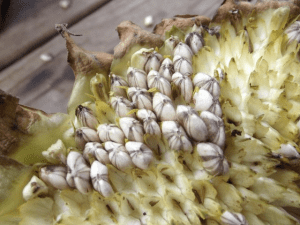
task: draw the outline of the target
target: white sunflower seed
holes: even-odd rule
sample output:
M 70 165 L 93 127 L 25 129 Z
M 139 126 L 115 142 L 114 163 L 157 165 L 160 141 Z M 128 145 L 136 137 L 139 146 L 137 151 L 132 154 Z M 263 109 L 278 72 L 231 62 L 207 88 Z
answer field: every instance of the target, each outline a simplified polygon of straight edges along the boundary
M 174 150 L 181 150 L 189 152 L 191 152 L 193 149 L 192 145 L 185 132 L 183 128 L 175 121 L 166 121 L 162 122 L 162 132 L 164 136 L 168 141 L 169 145 L 170 148 Z
M 222 149 L 224 149 L 225 143 L 225 129 L 223 120 L 219 117 L 210 112 L 206 111 L 202 111 L 200 115 L 200 116 L 206 125 L 208 130 L 208 135 L 209 141 L 217 145 Z
M 98 123 L 97 119 L 93 113 L 94 112 L 90 109 L 81 105 L 79 105 L 76 109 L 75 114 L 77 118 L 83 127 L 88 127 L 92 129 L 96 129 Z
M 100 139 L 102 142 L 111 141 L 123 144 L 125 143 L 125 136 L 123 132 L 117 125 L 113 124 L 102 124 L 98 126 L 97 131 L 98 134 Z
M 33 176 L 29 182 L 24 188 L 22 192 L 23 197 L 25 201 L 29 201 L 28 200 L 38 196 L 39 195 L 43 194 L 47 194 L 48 192 L 48 188 L 44 182 L 37 177 L 35 176 Z
M 144 68 L 145 72 L 148 73 L 152 70 L 158 71 L 160 67 L 161 63 L 163 60 L 164 59 L 163 56 L 155 51 L 149 54 L 146 62 Z
M 184 128 L 190 137 L 196 141 L 201 142 L 205 142 L 208 138 L 208 132 L 207 127 L 204 122 L 199 116 L 197 112 L 189 106 L 179 105 L 178 104 L 176 112 L 177 120 L 180 124 L 182 124 Z
M 174 68 L 175 72 L 180 72 L 181 74 L 190 75 L 193 73 L 193 70 L 191 62 L 185 58 L 179 55 L 175 55 L 173 59 Z
M 168 55 L 172 55 L 173 57 L 174 50 L 176 46 L 177 46 L 180 41 L 178 37 L 176 36 L 171 36 L 171 37 L 166 40 L 165 40 L 164 44 L 165 54 Z
M 149 165 L 153 158 L 153 154 L 151 149 L 141 142 L 136 142 L 128 141 L 125 146 L 127 151 L 128 151 L 132 160 L 133 164 L 139 168 L 143 169 L 147 169 Z
M 197 54 L 200 49 L 204 46 L 204 40 L 201 34 L 197 32 L 193 32 L 188 34 L 187 35 L 185 39 L 186 44 L 188 45 L 194 54 Z
M 98 136 L 96 131 L 90 128 L 86 127 L 83 127 L 76 129 L 75 137 L 75 141 L 77 146 L 80 150 L 83 150 L 87 142 L 100 142 L 99 136 Z
M 178 72 L 175 72 L 172 77 L 172 80 L 177 87 L 179 87 L 181 94 L 184 98 L 186 102 L 186 103 L 190 103 L 192 98 L 193 90 L 193 85 L 192 81 L 190 77 L 186 75 L 184 75 Z
M 163 121 L 174 120 L 176 119 L 176 114 L 175 109 L 173 103 L 171 99 L 165 95 L 164 95 L 159 92 L 158 92 L 154 94 L 153 101 L 153 108 L 159 121 Z
M 110 163 L 109 158 L 108 152 L 104 149 L 100 143 L 94 142 L 88 142 L 90 143 L 86 143 L 83 153 L 83 156 L 87 162 L 90 162 L 90 158 L 94 158 L 100 162 L 104 164 L 106 164 Z
M 123 79 L 121 77 L 114 74 L 112 74 L 110 75 L 111 81 L 111 91 L 114 92 L 115 96 L 118 96 L 127 97 L 126 90 L 122 88 L 120 88 L 120 86 L 127 87 L 130 85 Z
M 212 106 L 207 110 L 211 112 L 212 112 L 212 113 L 221 118 L 222 116 L 222 111 L 220 103 L 218 99 L 214 98 L 214 102 Z
M 124 118 L 120 118 L 119 122 L 120 126 L 124 133 L 127 139 L 131 141 L 136 141 L 143 142 L 144 138 L 143 139 L 144 134 L 143 127 L 141 123 L 137 120 L 133 118 L 127 117 L 122 117 Z
M 193 81 L 194 85 L 202 89 L 206 90 L 211 93 L 211 95 L 215 98 L 219 98 L 220 92 L 220 87 L 218 82 L 215 78 L 203 73 L 197 73 L 194 78 Z
M 157 122 L 156 122 L 157 120 L 156 115 L 150 110 L 145 109 L 141 109 L 136 113 L 139 120 L 143 122 L 143 125 L 145 133 L 153 135 L 161 136 L 161 131 L 159 126 Z
M 144 121 L 146 119 L 152 119 L 156 121 L 156 119 L 157 119 L 155 114 L 150 110 L 146 109 L 142 109 L 138 110 L 136 114 L 138 119 L 142 121 Z
M 72 151 L 68 154 L 67 161 L 68 171 L 67 178 L 66 180 L 70 187 L 76 187 L 81 193 L 86 194 L 90 191 L 92 190 L 92 188 L 90 184 L 90 169 L 87 164 L 85 160 L 81 154 L 77 152 Z
M 193 98 L 195 106 L 195 109 L 199 111 L 209 111 L 213 113 L 217 116 L 220 117 L 222 117 L 222 111 L 218 98 L 214 98 L 207 90 L 201 89 L 199 91 L 194 94 Z
M 145 89 L 140 88 L 136 87 L 130 87 L 127 92 L 130 99 L 137 107 L 137 108 L 141 109 L 145 108 L 146 109 L 152 110 L 152 101 L 151 94 Z
M 165 78 L 159 74 L 159 72 L 152 70 L 151 70 L 148 75 L 147 77 L 147 81 L 149 88 L 154 88 L 154 87 L 158 89 L 161 93 L 170 97 L 171 97 L 172 93 L 171 89 L 171 85 L 169 81 Z
M 300 154 L 299 153 L 296 149 L 295 147 L 290 144 L 281 144 L 279 151 L 278 149 L 279 156 L 284 157 L 291 159 L 298 159 L 300 158 Z
M 135 117 L 135 114 L 131 114 L 127 115 L 133 108 L 134 110 L 135 105 L 127 99 L 123 97 L 117 96 L 111 98 L 111 104 L 114 109 L 116 113 L 119 117 Z
M 174 56 L 178 55 L 186 59 L 190 62 L 192 62 L 193 54 L 193 53 L 189 46 L 186 44 L 182 42 L 179 42 L 175 48 L 174 49 Z
M 213 97 L 208 91 L 200 89 L 199 91 L 195 93 L 193 97 L 195 106 L 195 109 L 199 111 L 208 111 L 209 108 L 214 104 L 214 100 Z
M 156 121 L 150 118 L 149 119 L 145 119 L 143 122 L 143 126 L 145 131 L 145 133 L 152 135 L 155 135 L 159 137 L 161 136 L 161 132 L 160 127 Z
M 289 42 L 290 43 L 295 40 L 299 43 L 300 41 L 300 21 L 296 21 L 288 27 L 285 31 L 286 35 L 287 34 Z
M 160 74 L 170 82 L 171 82 L 172 78 L 172 74 L 173 75 L 175 71 L 174 70 L 174 66 L 172 60 L 168 58 L 165 58 L 163 61 L 159 70 L 159 74 Z
M 65 189 L 69 188 L 69 186 L 66 180 L 67 171 L 67 167 L 64 166 L 50 165 L 49 166 L 43 167 L 40 169 L 40 173 L 39 174 L 42 180 L 47 183 L 58 189 Z
M 148 89 L 147 82 L 147 74 L 142 70 L 131 67 L 129 67 L 127 71 L 127 75 L 128 81 L 130 87 L 138 87 L 146 89 Z
M 239 213 L 235 213 L 227 211 L 225 211 L 220 217 L 222 224 L 227 225 L 248 225 L 248 223 L 243 215 Z
M 108 170 L 106 166 L 101 163 L 95 160 L 91 166 L 91 169 L 90 174 L 92 182 L 94 189 L 100 193 L 105 197 L 107 197 L 113 194 L 114 192 L 110 184 L 109 185 L 108 174 Z
M 222 150 L 219 146 L 212 143 L 201 143 L 197 144 L 197 151 L 198 153 L 201 157 L 203 162 L 203 166 L 206 171 L 212 175 L 220 175 L 225 174 L 229 171 L 229 166 L 227 161 L 224 156 Z
M 128 152 L 126 150 L 125 146 L 121 144 L 108 141 L 109 142 L 105 142 L 105 148 L 109 153 L 109 158 L 112 164 L 117 168 L 121 170 L 123 170 L 127 168 L 132 166 L 133 164 Z

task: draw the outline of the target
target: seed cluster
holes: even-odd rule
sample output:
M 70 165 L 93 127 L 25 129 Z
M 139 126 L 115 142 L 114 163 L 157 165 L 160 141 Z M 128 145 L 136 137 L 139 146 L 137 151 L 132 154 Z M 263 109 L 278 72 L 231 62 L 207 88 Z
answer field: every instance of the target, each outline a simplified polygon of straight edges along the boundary
M 191 153 L 196 149 L 201 158 L 204 169 L 211 175 L 222 175 L 228 171 L 229 165 L 223 155 L 223 149 L 225 145 L 225 131 L 222 119 L 222 112 L 219 101 L 220 89 L 218 81 L 211 76 L 203 73 L 193 74 L 192 60 L 194 55 L 204 46 L 204 40 L 199 32 L 193 32 L 186 35 L 185 43 L 179 41 L 178 37 L 172 37 L 165 41 L 173 54 L 165 58 L 154 49 L 142 49 L 133 54 L 131 66 L 127 69 L 127 80 L 115 74 L 110 74 L 110 87 L 111 93 L 110 104 L 119 118 L 119 125 L 113 124 L 99 124 L 92 110 L 87 107 L 79 105 L 76 110 L 76 120 L 80 127 L 76 129 L 75 140 L 78 148 L 82 153 L 71 151 L 66 158 L 66 167 L 60 166 L 49 166 L 41 169 L 41 178 L 46 182 L 57 188 L 62 189 L 70 187 L 76 188 L 82 193 L 87 193 L 93 188 L 103 195 L 108 196 L 114 192 L 110 185 L 107 164 L 111 164 L 120 170 L 124 171 L 128 168 L 133 166 L 146 170 L 155 157 L 153 151 L 145 144 L 144 136 L 149 135 L 158 139 L 162 138 L 167 141 L 170 149 L 178 151 L 185 151 Z
M 298 48 L 298 23 L 292 24 L 282 33 L 287 24 L 289 11 L 286 7 L 259 13 L 233 23 L 222 23 L 222 29 L 202 27 L 187 28 L 193 31 L 184 37 L 184 32 L 174 26 L 166 35 L 167 39 L 160 49 L 141 49 L 133 54 L 133 49 L 140 48 L 139 44 L 134 45 L 122 58 L 114 58 L 110 74 L 96 74 L 90 81 L 90 89 L 96 101 L 80 103 L 76 110 L 76 117 L 71 114 L 74 129 L 64 130 L 62 140 L 67 144 L 68 150 L 60 139 L 42 154 L 52 165 L 40 168 L 40 178 L 34 176 L 23 190 L 23 197 L 27 201 L 21 209 L 30 211 L 30 217 L 49 214 L 52 223 L 52 210 L 57 223 L 73 224 L 75 220 L 93 224 L 230 224 L 238 225 L 257 224 L 299 224 L 289 209 L 300 208 L 299 188 L 295 182 L 299 177 L 299 100 L 300 86 Z M 33 209 L 37 204 L 39 209 L 35 214 Z M 70 134 L 75 134 L 76 145 Z M 222 104 L 221 109 L 219 100 L 220 92 Z M 226 147 L 225 142 L 225 123 L 226 129 Z M 72 105 L 71 113 L 75 111 Z

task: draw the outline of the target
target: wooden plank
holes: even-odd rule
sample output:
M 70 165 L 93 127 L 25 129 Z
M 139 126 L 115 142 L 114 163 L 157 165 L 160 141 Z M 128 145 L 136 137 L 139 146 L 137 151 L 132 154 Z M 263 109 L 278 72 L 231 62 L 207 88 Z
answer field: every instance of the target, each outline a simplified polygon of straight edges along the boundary
M 56 31 L 54 28 L 54 23 L 66 23 L 73 24 L 100 7 L 110 0 L 91 0 L 87 1 L 77 0 L 73 0 L 69 8 L 65 9 L 59 6 L 59 0 L 52 1 L 44 1 L 38 2 L 36 9 L 30 11 L 25 15 L 31 15 L 24 19 L 20 20 L 20 18 L 14 18 L 20 21 L 5 30 L 0 36 L 0 47 L 1 51 L 0 60 L 0 70 L 4 68 L 13 62 L 36 48 L 44 42 L 56 35 Z
M 73 75 L 72 71 L 67 64 L 67 53 L 65 47 L 65 42 L 60 35 L 59 35 L 40 48 L 31 53 L 15 64 L 0 73 L 0 88 L 7 92 L 20 98 L 20 103 L 22 104 L 41 109 L 47 112 L 66 112 L 66 103 L 71 90 L 73 79 Z M 127 1 L 111 1 L 101 8 L 75 25 L 69 28 L 71 32 L 85 34 L 81 37 L 74 37 L 75 42 L 80 46 L 88 50 L 95 51 L 100 51 L 112 53 L 114 48 L 119 42 L 118 36 L 115 29 L 120 22 L 124 20 L 130 20 L 142 27 L 145 16 L 150 15 L 154 16 L 154 23 L 159 23 L 161 19 L 171 17 L 177 14 L 197 14 L 212 17 L 214 12 L 223 0 L 219 0 L 217 4 L 207 0 L 202 1 L 196 0 L 190 0 L 189 2 L 166 0 L 154 0 L 150 1 L 144 0 L 132 0 L 129 5 Z M 53 55 L 53 60 L 48 63 L 41 61 L 39 57 L 42 53 L 49 53 Z M 50 93 L 54 93 L 55 97 L 50 97 Z M 147 29 L 152 31 L 153 27 Z

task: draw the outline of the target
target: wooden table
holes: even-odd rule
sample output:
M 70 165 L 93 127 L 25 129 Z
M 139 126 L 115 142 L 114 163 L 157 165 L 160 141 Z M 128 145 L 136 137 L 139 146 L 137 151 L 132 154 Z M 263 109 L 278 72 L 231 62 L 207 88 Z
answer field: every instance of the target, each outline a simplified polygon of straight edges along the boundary
M 66 23 L 70 24 L 69 29 L 73 33 L 84 34 L 80 37 L 74 37 L 75 42 L 80 46 L 88 50 L 108 52 L 113 54 L 113 48 L 119 43 L 118 35 L 115 29 L 120 22 L 124 20 L 130 20 L 145 29 L 152 31 L 153 27 L 147 29 L 144 25 L 144 18 L 149 15 L 153 16 L 155 24 L 159 22 L 164 18 L 170 18 L 175 15 L 184 14 L 197 14 L 212 17 L 217 9 L 221 4 L 223 0 L 194 0 L 184 1 L 162 0 L 90 0 L 86 1 L 80 0 L 72 0 L 70 6 L 66 9 L 62 8 L 59 4 L 61 0 L 55 0 L 51 1 L 43 0 L 38 3 L 35 10 L 31 10 L 22 14 L 20 21 L 14 23 L 3 31 L 0 35 L 0 89 L 5 91 L 20 98 L 20 104 L 44 110 L 46 113 L 65 112 L 68 100 L 74 81 L 73 73 L 67 62 L 67 52 L 65 46 L 65 40 L 58 34 L 54 28 L 54 24 L 59 23 Z M 45 61 L 40 58 L 42 54 L 48 54 L 53 58 L 49 61 Z

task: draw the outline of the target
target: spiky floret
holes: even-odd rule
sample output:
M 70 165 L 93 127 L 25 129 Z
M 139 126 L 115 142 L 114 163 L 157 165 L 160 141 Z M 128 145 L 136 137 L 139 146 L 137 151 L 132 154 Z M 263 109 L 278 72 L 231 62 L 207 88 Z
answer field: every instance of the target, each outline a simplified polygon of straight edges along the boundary
M 165 36 L 184 42 L 191 32 L 198 32 L 204 39 L 199 38 L 202 47 L 189 59 L 181 59 L 188 51 L 186 45 L 181 44 L 175 51 L 178 58 L 174 55 L 168 56 L 174 64 L 179 60 L 173 73 L 185 71 L 186 78 L 194 82 L 187 83 L 193 87 L 193 100 L 186 96 L 184 80 L 178 86 L 172 76 L 167 79 L 157 75 L 156 82 L 163 80 L 162 84 L 149 89 L 147 81 L 142 88 L 132 85 L 127 75 L 133 71 L 132 66 L 144 69 L 143 61 L 147 64 L 147 73 L 163 61 L 166 52 L 170 52 L 169 38 L 161 48 L 144 50 L 139 46 L 133 46 L 123 58 L 114 60 L 110 77 L 114 79 L 118 76 L 130 85 L 120 87 L 124 91 L 120 96 L 115 92 L 108 93 L 104 91 L 109 88 L 109 78 L 105 75 L 96 75 L 98 79 L 91 79 L 92 90 L 87 93 L 94 93 L 93 103 L 87 103 L 90 114 L 94 114 L 100 124 L 98 131 L 103 144 L 83 156 L 69 147 L 66 162 L 69 176 L 68 185 L 78 189 L 55 190 L 49 186 L 49 194 L 40 198 L 32 198 L 19 208 L 21 224 L 39 224 L 51 224 L 55 223 L 68 224 L 231 224 L 298 224 L 297 220 L 285 211 L 286 207 L 300 208 L 300 189 L 294 182 L 300 178 L 298 145 L 299 141 L 299 129 L 296 124 L 299 116 L 300 64 L 297 58 L 298 49 L 296 41 L 290 41 L 284 31 L 290 25 L 288 8 L 268 9 L 260 14 L 253 13 L 232 24 L 227 21 L 217 24 L 211 24 L 211 29 L 217 25 L 221 27 L 218 35 L 207 31 L 199 32 L 196 27 L 182 31 L 175 27 Z M 125 98 L 131 99 L 132 86 L 144 89 L 138 97 L 152 98 L 152 106 L 144 111 Z M 111 133 L 103 134 L 104 130 L 116 130 L 115 135 L 119 137 L 119 133 L 123 131 L 121 143 L 113 143 Z M 106 154 L 106 161 L 99 164 L 95 153 L 97 149 Z M 161 93 L 168 81 L 172 88 L 169 97 Z M 99 92 L 93 89 L 94 82 L 99 82 L 104 86 Z M 143 55 L 156 55 L 150 61 L 139 56 Z M 153 130 L 160 132 L 146 133 L 145 124 Z M 207 74 L 212 79 L 199 78 L 199 74 Z M 89 171 L 93 182 L 87 183 Z M 120 104 L 129 101 L 121 111 Z M 143 76 L 136 79 L 148 80 Z M 90 172 L 90 166 L 97 169 Z M 74 103 L 71 108 L 75 114 Z M 202 130 L 201 136 L 196 135 Z M 89 144 L 88 148 L 95 146 Z M 95 190 L 91 190 L 92 184 Z

